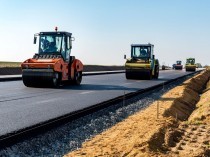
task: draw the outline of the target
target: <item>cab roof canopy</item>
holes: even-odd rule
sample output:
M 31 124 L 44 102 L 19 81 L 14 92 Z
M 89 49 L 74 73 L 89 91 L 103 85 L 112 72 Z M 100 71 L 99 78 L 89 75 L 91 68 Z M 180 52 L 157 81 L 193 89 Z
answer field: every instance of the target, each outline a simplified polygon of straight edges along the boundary
M 60 32 L 40 32 L 39 35 L 51 35 L 55 34 L 60 35 L 64 35 L 71 36 L 73 34 L 68 32 L 62 31 L 58 31 Z
M 136 45 L 136 47 L 141 46 L 153 46 L 155 45 L 148 43 L 150 44 L 132 44 L 130 45 L 135 47 Z

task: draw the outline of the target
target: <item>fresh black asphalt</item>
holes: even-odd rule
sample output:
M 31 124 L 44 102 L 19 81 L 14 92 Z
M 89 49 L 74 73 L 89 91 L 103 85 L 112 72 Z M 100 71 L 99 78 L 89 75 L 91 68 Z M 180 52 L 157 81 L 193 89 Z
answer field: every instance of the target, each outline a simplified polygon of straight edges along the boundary
M 56 89 L 54 88 L 29 88 L 24 86 L 21 80 L 17 81 L 0 82 L 0 88 L 1 86 L 0 95 L 0 136 L 34 125 L 69 113 L 73 112 L 116 97 L 123 95 L 124 93 L 128 93 L 132 92 L 159 84 L 163 84 L 165 81 L 189 74 L 189 72 L 181 71 L 168 70 L 166 71 L 160 71 L 160 76 L 158 80 L 127 80 L 124 73 L 117 74 L 101 75 L 83 76 L 82 84 L 79 86 L 62 86 Z

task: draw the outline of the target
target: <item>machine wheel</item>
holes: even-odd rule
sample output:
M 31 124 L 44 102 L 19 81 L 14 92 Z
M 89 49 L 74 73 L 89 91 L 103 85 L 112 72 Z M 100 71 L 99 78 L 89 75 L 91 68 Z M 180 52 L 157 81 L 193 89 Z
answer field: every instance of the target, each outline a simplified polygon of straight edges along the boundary
M 131 79 L 131 76 L 129 72 L 125 72 L 126 79 Z
M 148 80 L 151 80 L 152 78 L 152 71 L 149 72 Z
M 159 67 L 157 65 L 155 68 L 155 73 L 154 78 L 157 79 L 158 79 L 159 75 Z
M 27 87 L 31 87 L 35 85 L 28 79 L 23 77 L 23 84 Z
M 80 85 L 80 84 L 82 80 L 82 71 L 75 71 L 74 78 L 74 84 L 76 85 Z
M 59 73 L 55 73 L 53 78 L 52 79 L 52 86 L 54 87 L 58 87 L 60 84 L 60 78 Z
M 38 82 L 34 81 L 33 78 L 32 78 L 22 75 L 23 84 L 27 87 L 35 87 L 39 85 Z
M 187 67 L 186 70 L 186 71 L 190 71 Z

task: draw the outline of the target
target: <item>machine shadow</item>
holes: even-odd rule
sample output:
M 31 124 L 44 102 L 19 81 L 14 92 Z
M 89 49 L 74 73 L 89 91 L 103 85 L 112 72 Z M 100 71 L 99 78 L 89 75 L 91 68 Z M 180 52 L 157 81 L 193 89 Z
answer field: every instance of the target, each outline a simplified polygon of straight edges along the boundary
M 155 79 L 155 81 L 169 81 L 171 79 L 165 78 L 158 78 L 160 79 Z
M 108 85 L 100 84 L 82 84 L 78 86 L 76 85 L 72 85 L 66 84 L 64 85 L 59 87 L 59 89 L 66 90 L 100 90 L 98 91 L 103 90 L 119 90 L 134 91 L 142 90 L 142 88 L 137 88 L 127 87 L 119 85 L 110 85 L 106 84 Z M 166 78 L 161 78 L 159 79 L 153 79 L 153 81 L 166 81 L 171 80 Z
M 65 85 L 60 87 L 59 89 L 68 90 L 100 90 L 98 91 L 103 90 L 120 90 L 133 91 L 142 90 L 139 88 L 131 88 L 122 86 L 114 85 L 108 85 L 92 84 L 81 84 L 80 86 L 72 85 Z

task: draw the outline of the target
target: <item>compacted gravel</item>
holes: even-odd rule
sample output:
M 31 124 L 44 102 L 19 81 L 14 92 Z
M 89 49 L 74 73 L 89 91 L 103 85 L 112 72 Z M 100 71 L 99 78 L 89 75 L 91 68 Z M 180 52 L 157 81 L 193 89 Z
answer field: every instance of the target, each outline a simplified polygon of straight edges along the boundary
M 125 119 L 136 112 L 143 109 L 149 105 L 154 101 L 160 98 L 164 93 L 183 82 L 186 79 L 182 79 L 172 84 L 164 86 L 162 88 L 143 94 L 134 97 L 123 102 L 117 104 L 113 104 L 113 105 L 109 107 L 86 116 L 70 122 L 57 128 L 51 130 L 41 135 L 39 135 L 30 139 L 25 140 L 12 146 L 2 149 L 0 147 L 0 156 L 6 156 L 4 157 L 10 156 L 49 156 L 62 156 L 67 153 L 81 147 L 82 143 L 85 141 L 109 128 L 119 122 Z

